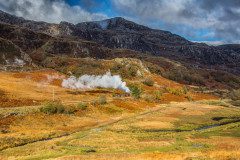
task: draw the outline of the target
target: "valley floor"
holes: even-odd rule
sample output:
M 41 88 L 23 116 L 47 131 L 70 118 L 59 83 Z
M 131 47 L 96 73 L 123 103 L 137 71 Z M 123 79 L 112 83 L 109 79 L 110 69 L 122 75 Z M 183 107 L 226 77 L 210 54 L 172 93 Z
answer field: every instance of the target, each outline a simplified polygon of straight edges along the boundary
M 240 121 L 240 114 L 239 109 L 220 106 L 207 105 L 202 102 L 183 102 L 179 103 L 163 104 L 143 112 L 125 116 L 114 120 L 110 120 L 95 126 L 58 138 L 54 138 L 47 140 L 41 140 L 21 146 L 5 149 L 1 151 L 2 159 L 49 159 L 53 158 L 62 159 L 188 159 L 238 159 L 240 156 Z
M 223 100 L 219 100 L 215 96 L 188 91 L 190 93 L 176 95 L 167 92 L 163 94 L 161 103 L 155 103 L 142 99 L 137 100 L 130 97 L 115 96 L 115 91 L 99 89 L 84 92 L 80 91 L 72 91 L 60 87 L 58 78 L 46 84 L 46 78 L 44 81 L 45 70 L 44 74 L 39 72 L 31 73 L 0 73 L 0 99 L 0 159 L 58 159 L 62 160 L 83 159 L 98 159 L 103 160 L 108 159 L 112 160 L 119 159 L 150 159 L 177 159 L 215 159 L 219 160 L 232 159 L 239 159 L 240 155 L 240 108 L 234 107 Z M 40 111 L 43 101 L 51 101 L 53 98 L 60 99 L 64 105 L 69 106 L 75 105 L 82 101 L 88 104 L 87 109 L 79 109 L 74 113 L 50 114 L 46 114 Z M 179 84 L 176 84 L 160 77 L 154 77 L 157 85 L 150 87 L 143 86 L 146 93 L 150 93 L 155 90 L 159 90 L 163 82 L 171 85 L 174 89 L 183 87 Z M 99 105 L 94 105 L 96 99 L 102 95 L 106 96 L 106 103 Z M 187 99 L 186 96 L 192 96 L 192 100 Z M 48 71 L 47 74 L 53 74 Z M 177 102 L 169 102 L 175 100 Z

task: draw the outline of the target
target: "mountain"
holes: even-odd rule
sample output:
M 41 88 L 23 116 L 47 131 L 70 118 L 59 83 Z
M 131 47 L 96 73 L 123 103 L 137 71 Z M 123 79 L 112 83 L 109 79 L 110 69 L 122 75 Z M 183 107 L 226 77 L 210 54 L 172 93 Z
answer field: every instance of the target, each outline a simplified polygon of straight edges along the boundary
M 221 45 L 217 47 L 224 50 L 228 50 L 229 51 L 230 50 L 234 52 L 236 52 L 240 54 L 240 44 L 224 44 L 226 45 Z
M 192 63 L 199 66 L 204 65 L 224 65 L 235 73 L 239 72 L 237 68 L 233 69 L 233 66 L 237 66 L 240 59 L 240 54 L 235 50 L 228 49 L 224 49 L 219 47 L 209 46 L 205 44 L 194 43 L 187 40 L 177 35 L 171 33 L 167 31 L 157 30 L 148 28 L 129 21 L 122 18 L 115 18 L 96 22 L 87 22 L 81 23 L 74 25 L 67 23 L 60 23 L 60 26 L 64 26 L 70 30 L 70 34 L 66 34 L 63 32 L 60 33 L 63 35 L 68 35 L 96 42 L 110 48 L 125 48 L 145 53 L 147 52 L 155 56 L 162 56 L 179 61 L 187 63 Z
M 89 57 L 97 59 L 111 59 L 119 57 L 137 58 L 148 64 L 150 70 L 167 78 L 184 83 L 205 85 L 213 83 L 224 83 L 237 88 L 240 84 L 239 76 L 240 74 L 240 46 L 231 44 L 219 46 L 209 46 L 205 44 L 192 42 L 182 37 L 167 31 L 153 29 L 127 20 L 123 18 L 119 17 L 108 19 L 102 21 L 86 22 L 75 24 L 64 22 L 57 24 L 27 20 L 23 18 L 14 16 L 0 10 L 0 58 L 0 64 L 5 65 L 7 61 L 14 63 L 16 59 L 24 61 L 27 64 L 36 64 L 42 66 L 54 66 L 51 57 L 59 56 L 69 58 L 84 58 Z M 14 52 L 5 49 L 12 45 Z
M 206 67 L 221 66 L 220 69 L 236 74 L 240 74 L 239 62 L 240 58 L 239 49 L 231 45 L 227 47 L 219 46 L 209 46 L 205 44 L 193 43 L 180 36 L 171 33 L 171 32 L 153 29 L 132 22 L 120 17 L 118 17 L 101 21 L 79 23 L 75 25 L 67 22 L 62 22 L 59 24 L 51 24 L 44 22 L 37 22 L 23 19 L 1 11 L 0 14 L 0 22 L 24 27 L 36 32 L 41 32 L 56 37 L 67 37 L 73 39 L 81 39 L 89 41 L 93 41 L 104 46 L 105 47 L 114 49 L 117 48 L 124 48 L 150 54 L 156 56 L 161 56 L 165 57 L 198 67 Z

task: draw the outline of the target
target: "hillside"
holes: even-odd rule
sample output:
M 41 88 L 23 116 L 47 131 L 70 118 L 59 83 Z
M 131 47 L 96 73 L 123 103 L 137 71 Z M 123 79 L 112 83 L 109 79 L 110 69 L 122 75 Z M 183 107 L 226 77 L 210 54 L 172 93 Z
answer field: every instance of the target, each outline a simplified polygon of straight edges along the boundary
M 80 23 L 75 25 L 67 22 L 62 22 L 59 24 L 51 24 L 43 22 L 39 22 L 31 21 L 16 17 L 3 12 L 1 12 L 0 21 L 9 24 L 27 28 L 37 32 L 42 32 L 55 37 L 66 37 L 77 40 L 82 39 L 95 42 L 109 48 L 116 48 L 129 49 L 156 56 L 162 56 L 170 59 L 179 61 L 190 67 L 200 68 L 215 68 L 235 74 L 239 74 L 239 64 L 240 56 L 238 50 L 234 49 L 230 46 L 226 48 L 221 47 L 209 46 L 205 44 L 193 43 L 179 36 L 166 31 L 158 30 L 149 28 L 135 23 L 122 18 L 118 17 L 97 22 L 88 22 Z
M 0 15 L 0 30 L 2 39 L 11 43 L 20 49 L 23 54 L 29 58 L 25 63 L 40 67 L 51 67 L 59 70 L 59 66 L 52 65 L 49 59 L 56 57 L 83 58 L 89 57 L 97 59 L 109 59 L 126 57 L 140 59 L 148 66 L 151 71 L 164 77 L 182 83 L 206 86 L 210 88 L 217 88 L 221 89 L 226 88 L 240 88 L 240 82 L 238 74 L 239 68 L 238 62 L 239 55 L 236 49 L 222 48 L 224 47 L 213 47 L 202 44 L 193 43 L 181 37 L 165 31 L 153 30 L 147 27 L 126 20 L 122 18 L 116 18 L 107 20 L 100 22 L 87 22 L 74 25 L 66 22 L 58 24 L 52 24 L 41 22 L 30 21 L 1 12 Z M 14 59 L 10 61 L 15 61 L 14 55 L 8 55 Z M 1 64 L 6 64 L 1 59 Z M 200 51 L 195 51 L 196 47 Z M 4 55 L 4 49 L 1 54 Z M 27 59 L 20 58 L 24 61 Z

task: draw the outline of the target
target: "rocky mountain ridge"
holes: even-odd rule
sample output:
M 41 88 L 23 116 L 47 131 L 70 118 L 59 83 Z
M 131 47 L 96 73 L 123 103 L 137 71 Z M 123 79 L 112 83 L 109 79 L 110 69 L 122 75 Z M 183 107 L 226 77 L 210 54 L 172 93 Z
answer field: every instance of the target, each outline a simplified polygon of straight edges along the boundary
M 24 62 L 20 64 L 30 64 L 46 67 L 56 66 L 54 63 L 58 64 L 56 69 L 67 64 L 68 65 L 72 64 L 67 62 L 72 58 L 87 58 L 102 59 L 127 58 L 132 58 L 139 59 L 145 63 L 151 72 L 162 75 L 166 78 L 183 83 L 205 85 L 219 83 L 220 85 L 230 83 L 227 85 L 236 88 L 240 85 L 240 67 L 239 63 L 240 59 L 239 49 L 239 45 L 209 46 L 205 44 L 193 43 L 179 36 L 166 31 L 151 29 L 119 17 L 100 21 L 79 23 L 75 25 L 67 22 L 62 22 L 59 24 L 52 24 L 44 22 L 36 22 L 17 17 L 4 12 L 0 12 L 0 65 L 6 65 L 9 61 L 12 64 L 19 64 L 18 62 Z M 64 57 L 60 64 L 52 57 Z
M 59 24 L 52 24 L 44 22 L 37 22 L 23 19 L 1 11 L 0 14 L 0 22 L 27 28 L 36 32 L 41 32 L 56 37 L 67 37 L 71 39 L 93 41 L 105 47 L 114 49 L 119 48 L 134 50 L 156 56 L 161 56 L 195 66 L 200 67 L 211 67 L 216 65 L 229 72 L 237 74 L 240 74 L 239 62 L 240 58 L 239 49 L 231 46 L 226 47 L 220 46 L 209 46 L 205 44 L 195 43 L 189 41 L 184 38 L 167 31 L 158 30 L 137 24 L 120 17 L 118 17 L 101 21 L 79 23 L 75 25 L 67 22 L 62 22 Z

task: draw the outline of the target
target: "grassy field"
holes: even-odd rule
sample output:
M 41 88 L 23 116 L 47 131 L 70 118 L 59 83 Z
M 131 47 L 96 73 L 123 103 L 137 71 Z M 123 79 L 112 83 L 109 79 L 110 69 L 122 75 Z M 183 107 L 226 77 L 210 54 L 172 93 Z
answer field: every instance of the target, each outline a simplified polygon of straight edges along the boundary
M 197 93 L 193 91 L 188 87 L 155 75 L 148 75 L 154 83 L 143 83 L 138 79 L 126 79 L 127 83 L 138 87 L 141 91 L 139 98 L 127 96 L 118 91 L 109 89 L 98 89 L 87 91 L 77 91 L 65 89 L 61 87 L 61 78 L 65 75 L 49 70 L 15 73 L 0 72 L 0 79 L 0 159 L 95 159 L 130 159 L 231 159 L 238 159 L 240 156 L 240 109 L 231 105 L 226 101 L 220 100 L 215 96 L 209 94 Z M 48 77 L 50 75 L 56 78 L 50 81 Z M 50 102 L 54 99 L 57 103 Z
M 173 103 L 166 105 L 160 105 L 154 108 L 138 113 L 124 116 L 118 119 L 109 121 L 96 126 L 85 129 L 81 131 L 58 138 L 54 138 L 50 140 L 44 140 L 27 144 L 23 146 L 15 147 L 1 151 L 1 155 L 10 159 L 48 159 L 52 158 L 65 159 L 138 159 L 157 159 L 165 157 L 167 159 L 238 159 L 240 152 L 240 131 L 240 122 L 235 120 L 240 120 L 240 114 L 239 109 L 220 106 L 216 106 L 190 102 L 183 102 L 181 103 Z M 206 127 L 215 124 L 213 127 L 208 128 Z

